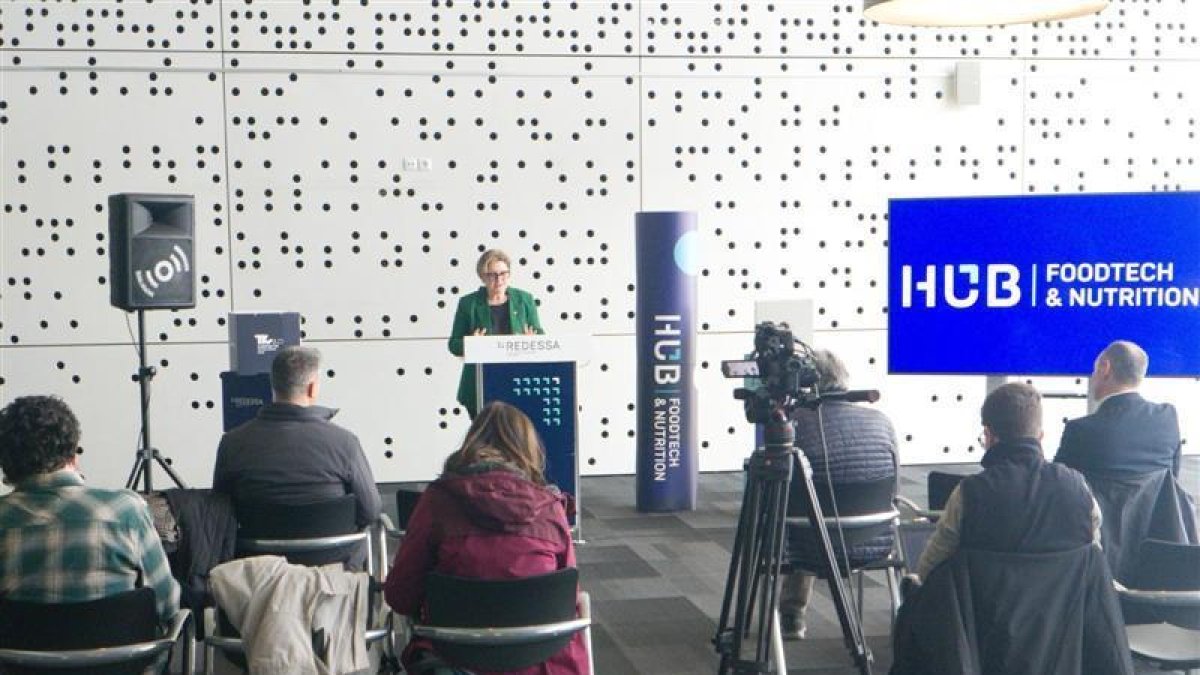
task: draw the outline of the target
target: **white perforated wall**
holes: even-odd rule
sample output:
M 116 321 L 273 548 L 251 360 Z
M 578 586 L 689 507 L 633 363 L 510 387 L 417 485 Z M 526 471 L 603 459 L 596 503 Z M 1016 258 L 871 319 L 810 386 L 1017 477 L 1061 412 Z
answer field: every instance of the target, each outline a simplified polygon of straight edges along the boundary
M 325 399 L 361 438 L 380 481 L 429 479 L 466 428 L 453 399 L 459 364 L 444 348 L 457 296 L 477 286 L 472 264 L 483 247 L 504 247 L 517 261 L 514 284 L 537 294 L 548 330 L 595 335 L 595 359 L 582 371 L 581 458 L 585 474 L 633 471 L 633 214 L 640 209 L 698 210 L 705 254 L 700 287 L 700 455 L 703 470 L 739 469 L 753 439 L 717 363 L 749 350 L 755 300 L 805 297 L 815 301 L 815 342 L 845 356 L 855 386 L 880 388 L 899 434 L 905 463 L 975 461 L 983 377 L 887 377 L 886 320 L 887 198 L 909 196 L 1198 189 L 1200 149 L 1200 4 L 1189 0 L 1116 1 L 1101 15 L 1048 25 L 948 30 L 885 27 L 864 22 L 857 3 L 797 0 L 771 2 L 423 0 L 179 0 L 0 1 L 0 400 L 42 391 L 63 395 L 83 419 L 85 472 L 102 485 L 125 481 L 137 442 L 136 356 L 126 315 L 108 305 L 106 195 L 119 191 L 195 194 L 200 302 L 194 310 L 149 312 L 151 361 L 160 368 L 153 395 L 153 439 L 191 483 L 207 485 L 220 428 L 220 371 L 227 368 L 225 315 L 230 311 L 299 310 L 306 338 L 326 356 Z M 1149 393 L 1179 405 L 1189 437 L 1200 437 L 1196 381 L 1152 382 Z M 981 103 L 961 106 L 954 99 L 955 61 L 981 61 Z M 1048 447 L 1055 448 L 1062 418 L 1083 414 L 1081 402 L 1048 404 Z M 1083 390 L 1076 379 L 1037 380 L 1045 390 Z

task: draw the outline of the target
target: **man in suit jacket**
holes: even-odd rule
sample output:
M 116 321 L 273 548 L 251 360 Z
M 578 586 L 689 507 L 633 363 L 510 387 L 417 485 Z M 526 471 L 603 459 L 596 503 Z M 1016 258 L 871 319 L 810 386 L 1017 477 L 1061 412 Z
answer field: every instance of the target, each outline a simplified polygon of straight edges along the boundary
M 1132 342 L 1116 341 L 1106 347 L 1096 359 L 1089 385 L 1093 399 L 1100 403 L 1093 414 L 1067 422 L 1055 460 L 1085 473 L 1142 474 L 1169 468 L 1178 476 L 1181 448 L 1181 440 L 1176 409 L 1169 403 L 1151 403 L 1136 392 L 1147 371 L 1148 357 L 1144 350 Z

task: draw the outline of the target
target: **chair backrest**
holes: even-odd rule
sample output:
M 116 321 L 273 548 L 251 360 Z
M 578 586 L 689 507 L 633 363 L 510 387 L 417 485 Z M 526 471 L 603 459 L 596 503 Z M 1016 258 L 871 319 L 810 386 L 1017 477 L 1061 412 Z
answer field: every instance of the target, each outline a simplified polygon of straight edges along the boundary
M 833 518 L 835 510 L 833 507 L 835 498 L 837 515 L 841 518 L 892 511 L 897 479 L 894 475 L 876 480 L 850 483 L 837 483 L 832 486 L 833 499 L 831 499 L 831 489 L 828 483 L 814 479 L 813 483 L 823 515 L 827 518 Z M 788 517 L 802 517 L 808 514 L 808 496 L 802 482 L 794 479 L 789 487 Z
M 1177 500 L 1175 479 L 1168 468 L 1141 474 L 1113 473 L 1092 471 L 1082 472 L 1103 514 L 1101 539 L 1113 576 L 1125 584 L 1138 583 L 1142 543 L 1150 539 L 1172 542 L 1187 543 L 1189 536 L 1184 510 L 1188 508 Z
M 1136 587 L 1145 590 L 1200 590 L 1200 545 L 1191 545 L 1151 540 L 1145 540 L 1141 546 L 1141 556 L 1142 563 L 1138 571 Z
M 396 525 L 398 529 L 402 531 L 407 530 L 408 521 L 420 498 L 423 493 L 423 489 L 413 488 L 401 488 L 395 493 L 397 510 L 397 518 Z
M 234 506 L 239 526 L 239 536 L 249 538 L 284 539 L 314 538 L 347 534 L 357 532 L 355 496 L 348 494 L 334 499 L 308 503 L 240 502 Z
M 1132 587 L 1138 590 L 1181 591 L 1200 591 L 1200 545 L 1179 544 L 1155 540 L 1145 540 L 1140 547 L 1139 564 Z M 1154 602 L 1146 603 L 1122 594 L 1122 604 L 1126 614 L 1126 624 L 1164 622 L 1200 630 L 1200 604 L 1184 603 L 1165 605 Z
M 239 525 L 238 536 L 238 556 L 272 554 L 284 555 L 293 564 L 316 565 L 348 561 L 368 538 L 358 530 L 356 519 L 356 501 L 354 495 L 347 494 L 335 499 L 309 503 L 239 502 L 234 506 Z
M 154 589 L 145 587 L 91 601 L 72 603 L 40 603 L 12 600 L 0 601 L 0 648 L 43 652 L 48 651 L 58 652 L 120 646 L 152 641 L 160 637 Z M 15 673 L 53 672 L 58 673 L 81 673 L 110 675 L 140 673 L 155 659 L 149 655 L 124 664 L 58 669 L 43 671 L 7 665 L 0 666 L 0 672 Z
M 966 475 L 935 471 L 931 471 L 927 477 L 927 486 L 928 508 L 934 511 L 940 511 L 944 509 L 950 495 Z
M 573 567 L 544 575 L 506 580 L 479 580 L 432 573 L 427 578 L 425 588 L 429 626 L 479 628 L 529 627 L 575 619 L 578 573 Z M 434 640 L 434 652 L 448 663 L 463 668 L 507 671 L 524 668 L 541 663 L 564 648 L 573 636 L 569 634 L 522 644 L 489 646 Z

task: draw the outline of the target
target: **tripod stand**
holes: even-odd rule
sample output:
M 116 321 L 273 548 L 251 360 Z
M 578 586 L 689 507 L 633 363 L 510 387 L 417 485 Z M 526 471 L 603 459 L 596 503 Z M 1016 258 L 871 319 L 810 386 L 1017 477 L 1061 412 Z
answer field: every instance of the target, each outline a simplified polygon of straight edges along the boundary
M 126 489 L 136 489 L 139 481 L 143 482 L 143 493 L 153 492 L 152 469 L 152 462 L 157 463 L 168 475 L 178 488 L 186 488 L 185 484 L 157 449 L 152 447 L 150 439 L 149 414 L 150 398 L 150 384 L 156 373 L 156 368 L 147 364 L 145 317 L 145 309 L 138 309 L 138 340 L 139 368 L 136 374 L 140 389 L 141 439 L 135 462 L 126 483 Z
M 847 646 L 861 674 L 871 675 L 872 656 L 865 642 L 859 616 L 851 610 L 811 477 L 811 469 L 807 460 L 794 446 L 794 431 L 783 409 L 775 409 L 765 428 L 765 446 L 754 451 L 748 462 L 746 487 L 738 523 L 717 632 L 713 640 L 721 659 L 719 673 L 750 674 L 787 673 L 777 615 L 781 563 L 788 495 L 794 460 L 798 460 L 802 469 L 810 509 L 809 518 L 813 531 L 819 534 L 822 545 L 822 571 L 829 581 L 832 597 Z M 743 642 L 752 632 L 756 640 L 753 660 L 741 659 Z M 777 669 L 772 671 L 772 658 Z

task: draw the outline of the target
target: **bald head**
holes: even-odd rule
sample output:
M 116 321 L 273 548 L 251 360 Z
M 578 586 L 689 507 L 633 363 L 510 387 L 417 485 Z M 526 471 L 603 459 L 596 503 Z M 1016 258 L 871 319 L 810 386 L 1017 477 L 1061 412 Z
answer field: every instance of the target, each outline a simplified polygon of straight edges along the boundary
M 1147 372 L 1149 359 L 1147 353 L 1138 345 L 1130 341 L 1118 340 L 1108 345 L 1097 357 L 1091 378 L 1091 387 L 1094 399 L 1100 400 L 1113 394 L 1136 389 L 1142 382 Z

